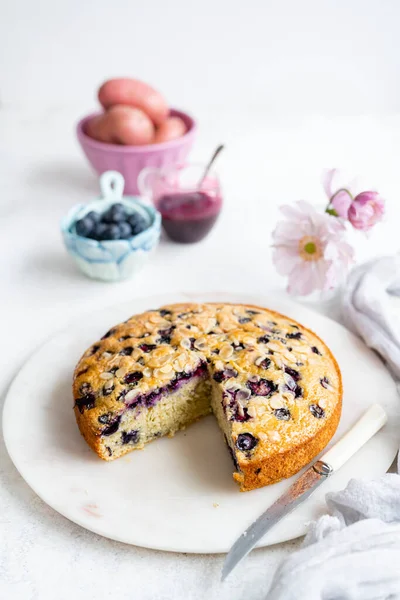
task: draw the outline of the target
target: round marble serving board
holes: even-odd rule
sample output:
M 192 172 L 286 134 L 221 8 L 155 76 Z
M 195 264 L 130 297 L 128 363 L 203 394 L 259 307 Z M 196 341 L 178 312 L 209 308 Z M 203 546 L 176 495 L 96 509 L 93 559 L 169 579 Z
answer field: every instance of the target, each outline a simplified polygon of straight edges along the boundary
M 172 438 L 159 439 L 145 448 L 113 462 L 103 462 L 89 448 L 79 433 L 72 408 L 71 383 L 73 369 L 85 349 L 113 325 L 136 313 L 170 303 L 186 301 L 222 301 L 254 304 L 273 308 L 301 322 L 318 333 L 331 348 L 342 370 L 345 391 L 341 423 L 334 439 L 338 439 L 361 415 L 371 403 L 381 402 L 389 416 L 387 425 L 304 503 L 266 535 L 259 545 L 264 546 L 292 539 L 304 534 L 308 523 L 326 511 L 324 497 L 327 492 L 342 489 L 352 477 L 374 477 L 383 474 L 391 465 L 399 445 L 398 399 L 395 385 L 379 358 L 357 338 L 338 323 L 285 298 L 226 293 L 189 294 L 179 293 L 136 299 L 122 305 L 91 313 L 57 334 L 36 351 L 23 367 L 10 387 L 4 409 L 3 430 L 7 449 L 15 465 L 28 484 L 52 508 L 79 525 L 108 538 L 154 549 L 198 553 L 226 552 L 242 531 L 287 489 L 292 480 L 286 480 L 271 486 L 241 494 L 232 477 L 232 463 L 214 418 L 210 415 Z

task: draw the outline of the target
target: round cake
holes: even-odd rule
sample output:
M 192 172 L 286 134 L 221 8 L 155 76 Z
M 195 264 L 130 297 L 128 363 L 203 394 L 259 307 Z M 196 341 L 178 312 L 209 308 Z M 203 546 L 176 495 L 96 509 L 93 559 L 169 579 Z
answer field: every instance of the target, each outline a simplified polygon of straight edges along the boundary
M 80 431 L 91 448 L 104 460 L 113 460 L 161 436 L 172 435 L 192 422 L 211 412 L 215 415 L 232 457 L 235 467 L 234 477 L 243 492 L 270 484 L 294 474 L 313 459 L 327 444 L 337 428 L 341 414 L 342 386 L 340 370 L 330 350 L 314 333 L 291 319 L 267 309 L 249 305 L 187 303 L 170 305 L 134 316 L 110 330 L 87 350 L 75 368 L 73 388 L 75 414 Z

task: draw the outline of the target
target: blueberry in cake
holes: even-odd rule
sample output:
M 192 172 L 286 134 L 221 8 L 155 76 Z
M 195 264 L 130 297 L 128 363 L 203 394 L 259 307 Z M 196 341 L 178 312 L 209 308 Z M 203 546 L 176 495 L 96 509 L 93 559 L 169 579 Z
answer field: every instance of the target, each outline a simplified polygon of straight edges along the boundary
M 226 441 L 235 465 L 234 478 L 245 491 L 270 484 L 292 475 L 313 459 L 327 444 L 336 430 L 341 414 L 342 392 L 341 376 L 337 363 L 328 348 L 314 333 L 290 319 L 267 309 L 245 305 L 188 303 L 171 305 L 135 316 L 114 327 L 88 349 L 76 367 L 73 386 L 75 415 L 81 432 L 91 448 L 104 460 L 113 460 L 161 436 L 171 435 L 206 414 L 213 412 Z

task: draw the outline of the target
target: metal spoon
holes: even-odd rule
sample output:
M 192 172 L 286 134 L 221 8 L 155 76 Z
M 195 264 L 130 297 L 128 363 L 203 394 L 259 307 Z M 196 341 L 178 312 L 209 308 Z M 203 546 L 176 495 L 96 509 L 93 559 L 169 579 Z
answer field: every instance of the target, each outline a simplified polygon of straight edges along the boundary
M 207 165 L 203 174 L 199 181 L 198 185 L 198 189 L 201 189 L 201 187 L 217 157 L 224 148 L 224 144 L 223 146 L 222 144 L 217 147 L 212 156 L 208 164 Z

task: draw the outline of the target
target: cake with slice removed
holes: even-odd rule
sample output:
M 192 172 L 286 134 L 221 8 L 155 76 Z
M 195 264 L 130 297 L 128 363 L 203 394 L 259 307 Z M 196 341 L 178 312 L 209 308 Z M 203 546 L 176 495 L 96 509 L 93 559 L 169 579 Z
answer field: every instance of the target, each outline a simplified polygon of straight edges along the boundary
M 235 464 L 234 477 L 243 492 L 267 485 L 293 475 L 314 458 L 327 444 L 336 430 L 341 415 L 342 385 L 339 367 L 327 346 L 312 332 L 293 320 L 268 309 L 248 305 L 187 303 L 170 305 L 135 316 L 114 327 L 86 351 L 75 369 L 73 388 L 75 414 L 80 431 L 91 448 L 104 460 L 113 460 L 161 436 L 172 435 L 192 422 L 211 412 L 215 415 Z

